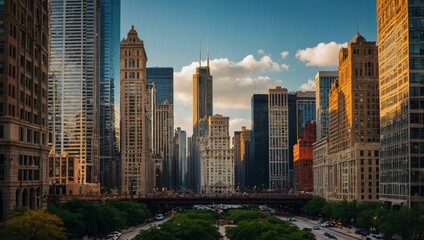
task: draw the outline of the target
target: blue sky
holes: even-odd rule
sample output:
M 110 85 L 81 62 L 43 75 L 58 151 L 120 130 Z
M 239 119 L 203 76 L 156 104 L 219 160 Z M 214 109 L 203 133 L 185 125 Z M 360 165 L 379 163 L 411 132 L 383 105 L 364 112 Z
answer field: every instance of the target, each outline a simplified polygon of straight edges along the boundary
M 192 75 L 198 61 L 199 42 L 202 42 L 203 61 L 208 41 L 211 64 L 211 72 L 214 77 L 214 112 L 231 117 L 230 127 L 231 131 L 238 130 L 244 125 L 250 128 L 250 98 L 253 93 L 266 93 L 269 88 L 281 85 L 293 91 L 300 90 L 310 90 L 314 87 L 311 81 L 319 70 L 337 70 L 337 55 L 339 47 L 352 39 L 357 30 L 369 41 L 376 41 L 376 2 L 371 0 L 200 0 L 121 0 L 121 37 L 125 36 L 133 23 L 144 43 L 148 57 L 147 66 L 174 67 L 174 89 L 175 127 L 180 126 L 191 135 L 191 89 Z

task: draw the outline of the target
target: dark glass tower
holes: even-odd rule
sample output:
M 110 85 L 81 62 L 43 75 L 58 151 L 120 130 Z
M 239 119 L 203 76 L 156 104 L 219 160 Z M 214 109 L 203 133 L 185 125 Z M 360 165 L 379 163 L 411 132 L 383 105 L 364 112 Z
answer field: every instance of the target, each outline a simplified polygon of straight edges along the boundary
M 163 67 L 151 67 L 146 69 L 147 79 L 147 84 L 154 83 L 157 91 L 157 103 L 160 104 L 164 102 L 166 99 L 171 104 L 173 104 L 173 68 L 169 67 L 161 68 Z
M 268 188 L 269 179 L 269 135 L 268 112 L 268 94 L 254 94 L 251 99 L 252 119 L 252 153 L 251 158 L 247 160 L 247 169 L 248 173 L 247 178 L 247 183 L 250 188 L 254 187 L 259 188 Z
M 116 187 L 116 176 L 113 162 L 117 160 L 118 156 L 117 147 L 115 143 L 115 86 L 119 86 L 120 33 L 120 0 L 101 0 L 100 5 L 98 9 L 100 18 L 99 22 L 100 34 L 100 80 L 99 78 L 100 97 L 99 111 L 100 117 L 99 125 L 100 143 L 100 181 L 102 187 Z

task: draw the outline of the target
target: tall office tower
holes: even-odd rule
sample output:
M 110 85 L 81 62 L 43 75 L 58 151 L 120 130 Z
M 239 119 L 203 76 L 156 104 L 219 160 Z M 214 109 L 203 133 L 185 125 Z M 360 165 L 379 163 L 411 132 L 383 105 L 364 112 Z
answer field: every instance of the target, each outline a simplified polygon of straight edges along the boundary
M 235 131 L 233 139 L 234 157 L 235 169 L 235 178 L 236 188 L 246 187 L 247 181 L 246 183 L 247 171 L 247 162 L 250 157 L 251 151 L 250 147 L 251 145 L 251 131 L 246 129 L 243 125 L 241 131 Z
M 240 136 L 241 132 L 239 131 L 235 131 L 232 140 L 233 149 L 234 153 L 234 163 L 235 171 L 234 169 L 235 184 L 236 188 L 239 188 L 240 187 L 241 177 L 241 166 L 240 147 Z
M 200 191 L 200 140 L 207 136 L 208 130 L 207 123 L 208 125 L 208 117 L 213 115 L 213 79 L 210 73 L 209 60 L 209 55 L 207 61 L 207 65 L 203 67 L 200 64 L 200 59 L 199 63 L 200 66 L 196 68 L 196 71 L 193 75 L 193 131 L 191 152 L 191 156 L 193 164 L 193 181 L 194 187 L 196 191 Z
M 146 72 L 147 76 L 147 84 L 154 83 L 156 87 L 157 93 L 157 102 L 158 104 L 163 103 L 167 99 L 170 104 L 173 104 L 173 68 L 169 67 L 148 67 Z
M 202 139 L 200 148 L 201 154 L 201 192 L 206 194 L 213 193 L 230 193 L 234 192 L 234 155 L 233 150 L 230 145 L 229 126 L 229 117 L 224 117 L 221 115 L 217 114 L 213 116 L 209 116 L 208 121 L 208 136 Z
M 377 0 L 377 26 L 379 58 L 380 93 L 380 124 L 381 128 L 380 169 L 380 200 L 396 205 L 403 204 L 410 207 L 416 203 L 424 201 L 424 182 L 423 178 L 424 160 L 424 144 L 422 140 L 424 136 L 424 125 L 423 121 L 424 111 L 423 99 L 423 95 L 420 91 L 424 85 L 424 73 L 422 64 L 424 59 L 423 50 L 424 39 L 421 34 L 424 30 L 424 26 L 420 22 L 424 20 L 424 16 L 420 12 L 423 6 L 421 1 L 385 1 Z
M 99 179 L 102 187 L 111 188 L 116 187 L 117 183 L 114 179 L 115 167 L 116 163 L 119 159 L 119 153 L 116 152 L 117 148 L 114 140 L 116 132 L 114 127 L 115 123 L 115 82 L 119 85 L 119 58 L 120 36 L 120 0 L 101 0 L 98 9 L 100 18 L 99 22 L 100 34 L 100 39 L 99 52 L 100 50 L 99 65 L 99 108 L 98 110 L 100 115 L 99 121 L 100 149 L 100 166 Z
M 274 89 L 269 89 L 268 100 L 268 110 L 269 132 L 269 189 L 290 189 L 289 162 L 289 120 L 288 93 L 287 89 L 278 86 Z
M 269 136 L 268 113 L 268 94 L 254 94 L 251 99 L 251 106 L 252 115 L 251 113 L 252 122 L 251 120 L 252 128 L 252 151 L 251 158 L 247 162 L 247 182 L 248 188 L 268 188 L 269 180 Z
M 163 164 L 164 184 L 170 188 L 174 188 L 175 183 L 174 179 L 173 170 L 173 155 L 174 143 L 173 138 L 174 128 L 173 105 L 166 100 L 162 103 L 156 105 L 155 115 L 153 123 L 152 136 L 153 138 L 151 139 L 153 144 L 152 153 L 157 154 L 161 156 L 163 160 Z
M 188 187 L 187 174 L 187 140 L 186 131 L 182 130 L 179 126 L 175 131 L 174 144 L 175 142 L 174 159 L 175 159 L 174 164 L 175 173 L 174 175 L 176 179 L 176 184 L 175 184 L 178 188 L 185 189 Z
M 296 107 L 297 129 L 296 136 L 298 140 L 302 135 L 302 131 L 308 122 L 312 120 L 316 121 L 316 103 L 315 92 L 313 91 L 302 92 L 298 91 L 297 93 L 296 91 Z
M 194 182 L 194 166 L 191 155 L 192 153 L 192 137 L 187 137 L 187 188 L 192 189 L 196 188 L 195 187 Z
M 318 141 L 324 138 L 328 135 L 328 126 L 329 124 L 328 119 L 329 114 L 328 110 L 329 102 L 328 95 L 332 84 L 338 77 L 338 71 L 320 71 L 315 75 L 316 92 L 315 90 L 316 96 L 316 114 L 317 136 L 317 141 Z
M 312 146 L 316 139 L 316 122 L 312 120 L 307 122 L 305 126 L 302 130 L 302 136 L 298 140 L 297 144 L 293 146 L 294 164 L 295 188 L 296 191 L 304 191 L 311 192 L 313 189 L 313 150 Z
M 0 124 L 0 221 L 10 217 L 13 209 L 18 206 L 23 206 L 35 209 L 46 206 L 44 197 L 48 189 L 47 174 L 47 161 L 49 152 L 47 142 L 48 131 L 47 124 L 47 100 L 46 96 L 48 67 L 49 37 L 49 12 L 47 1 L 1 1 L 0 7 Z
M 351 200 L 368 201 L 377 200 L 379 196 L 378 191 L 379 185 L 378 172 L 380 128 L 379 123 L 379 106 L 378 59 L 376 42 L 368 42 L 358 32 L 345 49 L 341 49 L 339 55 L 339 79 L 333 82 L 330 92 L 329 115 L 329 153 L 328 160 L 330 164 L 328 172 L 331 183 L 329 187 L 332 194 L 328 198 L 336 200 Z
M 150 137 L 147 129 L 150 129 L 146 122 L 146 97 L 147 93 L 146 88 L 146 66 L 147 58 L 143 42 L 139 37 L 133 25 L 128 33 L 127 38 L 121 41 L 120 58 L 120 76 L 121 80 L 120 87 L 121 141 L 121 194 L 144 194 L 153 189 L 153 182 L 151 170 L 151 163 L 148 158 L 148 153 L 150 150 L 149 141 Z
M 99 75 L 98 60 L 99 48 L 95 48 L 98 43 L 98 31 L 97 6 L 95 0 L 77 1 L 49 0 L 51 10 L 50 29 L 50 40 L 51 44 L 50 53 L 49 86 L 48 94 L 49 100 L 48 106 L 49 110 L 49 129 L 51 133 L 50 145 L 52 154 L 67 154 L 72 158 L 76 158 L 79 166 L 77 183 L 86 187 L 91 185 L 94 189 L 98 187 L 99 162 L 99 138 L 98 134 L 99 124 L 99 98 L 98 91 Z

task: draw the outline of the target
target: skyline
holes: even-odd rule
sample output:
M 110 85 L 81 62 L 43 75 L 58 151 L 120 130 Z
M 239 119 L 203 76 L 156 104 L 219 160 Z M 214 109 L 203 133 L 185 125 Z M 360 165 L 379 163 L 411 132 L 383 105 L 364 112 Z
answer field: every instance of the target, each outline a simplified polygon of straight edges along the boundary
M 368 40 L 376 41 L 376 11 L 375 2 L 365 0 L 340 2 L 333 0 L 329 0 L 324 4 L 306 0 L 290 3 L 274 0 L 268 0 L 264 3 L 252 1 L 244 2 L 237 0 L 229 2 L 218 2 L 206 1 L 199 3 L 193 0 L 173 1 L 143 1 L 127 0 L 122 2 L 121 40 L 133 23 L 145 43 L 148 60 L 147 67 L 174 67 L 174 97 L 175 127 L 181 126 L 191 137 L 192 129 L 192 77 L 198 64 L 199 56 L 199 43 L 202 43 L 202 65 L 206 65 L 206 45 L 209 46 L 211 73 L 214 79 L 214 113 L 230 117 L 230 134 L 244 126 L 250 129 L 250 101 L 253 93 L 261 94 L 276 86 L 287 87 L 289 91 L 306 90 L 314 90 L 314 77 L 319 70 L 337 70 L 337 58 L 339 49 L 353 38 L 357 30 Z

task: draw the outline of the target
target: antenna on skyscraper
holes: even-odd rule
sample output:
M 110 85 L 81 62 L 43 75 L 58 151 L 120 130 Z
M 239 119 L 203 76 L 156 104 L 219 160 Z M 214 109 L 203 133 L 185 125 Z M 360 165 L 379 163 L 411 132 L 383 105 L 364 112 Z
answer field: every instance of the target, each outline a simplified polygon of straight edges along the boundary
M 201 67 L 201 41 L 199 41 L 199 67 Z
M 209 67 L 209 48 L 208 39 L 207 42 L 207 67 Z

